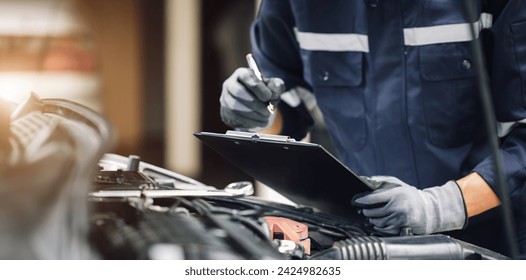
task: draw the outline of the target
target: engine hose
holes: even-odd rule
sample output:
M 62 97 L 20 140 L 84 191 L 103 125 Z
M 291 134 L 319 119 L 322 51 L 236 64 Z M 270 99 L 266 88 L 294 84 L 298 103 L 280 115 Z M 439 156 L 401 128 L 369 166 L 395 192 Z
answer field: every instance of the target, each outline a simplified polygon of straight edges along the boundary
M 446 235 L 428 235 L 424 236 L 408 236 L 386 237 L 365 236 L 342 240 L 335 243 L 332 248 L 311 256 L 310 260 L 327 260 L 331 259 L 350 260 L 453 260 L 478 259 L 506 259 L 506 257 L 497 253 L 473 245 L 458 241 Z

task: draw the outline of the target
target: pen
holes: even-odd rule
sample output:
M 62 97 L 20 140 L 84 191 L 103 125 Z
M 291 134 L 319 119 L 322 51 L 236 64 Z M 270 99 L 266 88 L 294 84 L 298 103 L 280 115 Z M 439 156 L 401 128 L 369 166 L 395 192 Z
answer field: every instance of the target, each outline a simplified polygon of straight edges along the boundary
M 250 53 L 246 55 L 247 62 L 249 67 L 254 73 L 258 80 L 263 81 L 263 77 L 252 55 Z M 270 101 L 266 109 L 272 114 L 274 114 L 275 109 L 272 103 Z

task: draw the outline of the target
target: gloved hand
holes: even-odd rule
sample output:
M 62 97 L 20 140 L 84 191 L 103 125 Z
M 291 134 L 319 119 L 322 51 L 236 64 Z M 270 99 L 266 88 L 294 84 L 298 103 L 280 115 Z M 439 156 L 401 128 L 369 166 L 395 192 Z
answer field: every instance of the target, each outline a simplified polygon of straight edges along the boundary
M 359 194 L 354 197 L 352 202 L 353 206 L 363 209 L 363 213 L 374 227 L 378 231 L 391 234 L 398 234 L 403 227 L 410 227 L 415 234 L 428 234 L 465 228 L 467 217 L 464 200 L 460 189 L 455 181 L 449 181 L 444 185 L 421 190 L 409 185 L 394 177 L 386 176 L 375 176 L 368 178 L 363 178 L 375 189 L 372 193 L 364 194 Z
M 258 80 L 252 70 L 245 68 L 238 68 L 223 84 L 222 93 L 220 99 L 220 112 L 223 122 L 231 127 L 245 130 L 256 131 L 260 130 L 270 125 L 274 117 L 267 108 L 269 102 L 276 106 L 285 88 L 284 82 L 278 78 L 269 78 L 262 81 Z

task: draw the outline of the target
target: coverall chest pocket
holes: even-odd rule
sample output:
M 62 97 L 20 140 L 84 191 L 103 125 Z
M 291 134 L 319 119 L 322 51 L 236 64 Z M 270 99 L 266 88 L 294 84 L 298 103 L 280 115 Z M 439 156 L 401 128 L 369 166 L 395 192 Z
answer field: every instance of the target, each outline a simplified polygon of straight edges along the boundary
M 359 52 L 340 52 L 312 51 L 302 50 L 302 57 L 304 65 L 304 78 L 311 86 L 315 94 L 318 105 L 324 116 L 325 122 L 335 142 L 336 149 L 340 150 L 356 150 L 360 149 L 364 146 L 366 139 L 365 116 L 365 111 L 363 91 L 363 53 Z
M 306 81 L 313 87 L 355 87 L 362 84 L 363 53 L 359 52 L 341 52 L 319 51 L 301 50 L 302 59 L 304 64 L 304 76 Z
M 452 43 L 421 46 L 419 50 L 420 67 L 422 83 L 422 91 L 427 135 L 431 143 L 438 147 L 447 148 L 457 147 L 468 143 L 473 140 L 480 125 L 483 121 L 480 117 L 480 109 L 477 85 L 475 77 L 476 76 L 469 44 L 470 43 Z

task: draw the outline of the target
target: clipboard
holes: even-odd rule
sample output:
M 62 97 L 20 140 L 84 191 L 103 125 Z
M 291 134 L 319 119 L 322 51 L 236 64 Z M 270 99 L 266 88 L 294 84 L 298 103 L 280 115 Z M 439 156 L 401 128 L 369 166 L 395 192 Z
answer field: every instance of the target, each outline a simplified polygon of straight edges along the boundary
M 285 136 L 261 134 L 237 131 L 227 131 L 226 134 L 207 132 L 197 132 L 193 134 L 202 141 L 202 142 L 252 178 L 272 188 L 297 204 L 316 208 L 323 212 L 329 213 L 346 217 L 358 218 L 363 220 L 363 216 L 357 214 L 357 210 L 351 206 L 351 198 L 358 193 L 372 191 L 368 184 L 344 165 L 319 144 L 300 142 Z

